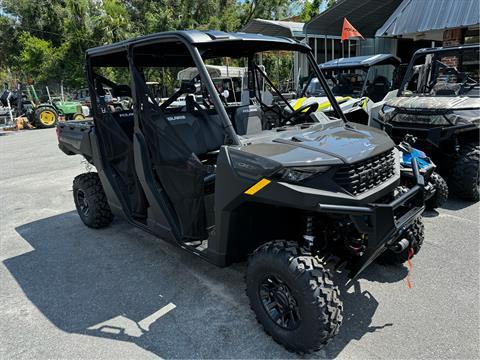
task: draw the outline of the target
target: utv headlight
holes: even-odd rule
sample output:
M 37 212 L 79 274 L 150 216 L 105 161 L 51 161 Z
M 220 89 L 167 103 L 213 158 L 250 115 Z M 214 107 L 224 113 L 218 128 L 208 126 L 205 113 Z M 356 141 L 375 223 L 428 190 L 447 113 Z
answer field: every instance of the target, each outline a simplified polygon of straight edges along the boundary
M 281 164 L 275 161 L 255 155 L 244 152 L 239 150 L 229 149 L 229 156 L 233 167 L 235 171 L 239 176 L 250 179 L 257 180 L 260 178 L 269 176 L 276 172 L 281 166 Z
M 396 108 L 388 105 L 384 105 L 382 108 L 380 113 L 381 119 L 383 122 L 387 122 L 391 120 L 394 116 L 396 112 Z
M 477 124 L 477 126 L 480 122 L 480 109 L 467 109 L 463 110 L 455 110 L 445 116 L 455 125 L 464 124 Z
M 323 173 L 329 170 L 331 168 L 328 166 L 311 166 L 307 167 L 292 167 L 284 168 L 277 172 L 274 176 L 275 180 L 291 183 L 299 183 L 311 177 L 320 173 Z

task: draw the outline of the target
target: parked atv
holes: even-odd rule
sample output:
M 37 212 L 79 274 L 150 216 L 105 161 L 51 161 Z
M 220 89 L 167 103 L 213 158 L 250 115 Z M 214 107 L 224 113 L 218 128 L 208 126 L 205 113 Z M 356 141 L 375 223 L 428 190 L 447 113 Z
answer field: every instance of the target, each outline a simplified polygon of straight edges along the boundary
M 81 220 L 90 228 L 108 227 L 115 215 L 218 266 L 225 266 L 248 259 L 246 282 L 251 308 L 267 333 L 291 351 L 309 352 L 318 350 L 337 334 L 342 321 L 342 303 L 336 282 L 329 270 L 326 260 L 334 257 L 347 264 L 351 281 L 380 256 L 389 263 L 400 264 L 419 251 L 423 240 L 424 183 L 416 159 L 412 160 L 413 185 L 404 192 L 401 184 L 399 153 L 391 139 L 383 131 L 347 122 L 308 46 L 290 39 L 240 33 L 228 33 L 217 31 L 177 31 L 155 34 L 88 50 L 86 58 L 93 114 L 93 121 L 69 121 L 58 124 L 59 148 L 68 155 L 82 154 L 98 171 L 85 173 L 74 178 L 73 198 Z M 259 85 L 262 77 L 281 100 L 282 94 L 265 74 L 274 73 L 260 68 L 263 52 L 277 56 L 305 56 L 323 87 L 338 120 L 332 120 L 317 110 L 318 104 L 311 104 L 292 111 L 286 99 L 282 105 L 265 103 Z M 249 104 L 235 105 L 223 100 L 207 70 L 204 62 L 248 64 Z M 168 99 L 159 103 L 146 84 L 168 73 L 170 79 L 176 79 L 175 72 L 193 66 L 198 68 L 201 85 L 187 81 L 165 84 L 171 91 Z M 133 109 L 111 113 L 103 95 L 105 86 L 111 87 L 113 95 L 133 98 Z M 132 88 L 101 76 L 103 67 L 120 67 L 129 72 Z M 246 124 L 259 129 L 239 137 L 237 129 Z M 185 107 L 171 106 L 181 97 L 185 97 Z M 200 103 L 195 95 L 204 88 L 207 92 Z
M 412 169 L 412 160 L 415 158 L 421 174 L 425 180 L 425 189 L 426 209 L 433 210 L 442 206 L 447 200 L 449 195 L 447 182 L 435 171 L 436 167 L 431 160 L 423 151 L 413 148 L 412 144 L 414 144 L 416 140 L 413 136 L 407 136 L 397 147 L 401 152 L 402 157 L 400 162 L 402 175 L 402 185 L 404 185 L 406 189 L 411 188 L 415 183 L 414 175 Z
M 421 49 L 414 54 L 396 98 L 387 101 L 380 112 L 378 121 L 386 131 L 395 141 L 399 142 L 409 133 L 418 139 L 416 145 L 428 154 L 438 166 L 438 171 L 447 179 L 450 189 L 459 196 L 467 200 L 476 201 L 480 200 L 480 180 L 479 157 L 480 96 L 479 69 L 480 46 L 476 44 L 457 47 Z

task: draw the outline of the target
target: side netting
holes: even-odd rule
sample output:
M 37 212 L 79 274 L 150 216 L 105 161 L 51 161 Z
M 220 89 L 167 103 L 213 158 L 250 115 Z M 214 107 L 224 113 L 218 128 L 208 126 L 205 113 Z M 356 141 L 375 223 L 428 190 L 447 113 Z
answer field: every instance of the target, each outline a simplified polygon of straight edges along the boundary
M 171 124 L 163 110 L 159 107 L 154 98 L 150 94 L 142 73 L 133 66 L 132 74 L 136 85 L 136 94 L 138 103 L 138 109 L 142 109 L 139 124 L 145 137 L 152 161 L 154 171 L 157 176 L 161 186 L 165 191 L 175 211 L 181 230 L 183 240 L 199 240 L 208 238 L 206 227 L 206 215 L 204 201 L 204 179 L 208 171 L 195 154 L 178 133 L 177 129 Z
M 133 134 L 133 113 L 129 114 L 122 114 L 127 116 L 121 117 L 108 111 L 104 98 L 100 96 L 98 105 L 100 110 L 96 116 L 97 131 L 101 133 L 103 147 L 108 164 L 110 164 L 117 174 L 120 181 L 119 185 L 125 188 L 128 195 L 127 202 L 131 209 L 133 215 L 142 218 L 146 216 L 146 200 L 139 181 L 135 173 L 133 153 L 133 144 L 130 134 Z M 100 80 L 96 78 L 97 88 L 101 87 Z

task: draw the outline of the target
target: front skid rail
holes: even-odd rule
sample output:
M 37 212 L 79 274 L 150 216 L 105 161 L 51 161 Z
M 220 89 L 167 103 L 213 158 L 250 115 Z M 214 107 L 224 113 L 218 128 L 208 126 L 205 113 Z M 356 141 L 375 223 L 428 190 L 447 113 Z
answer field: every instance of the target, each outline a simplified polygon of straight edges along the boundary
M 412 168 L 415 180 L 415 185 L 407 192 L 403 194 L 388 204 L 369 204 L 369 206 L 350 206 L 338 205 L 318 204 L 317 209 L 318 212 L 349 215 L 359 232 L 363 233 L 368 235 L 367 246 L 362 256 L 360 256 L 352 262 L 349 277 L 353 280 L 369 265 L 390 246 L 393 245 L 424 211 L 424 204 L 425 200 L 424 189 L 424 178 L 420 173 L 416 159 L 412 159 Z M 395 217 L 395 212 L 398 208 L 407 204 L 409 202 L 414 205 L 410 210 L 397 219 Z
M 383 123 L 387 133 L 394 138 L 400 138 L 405 136 L 405 134 L 409 134 L 414 135 L 417 139 L 422 139 L 437 148 L 440 148 L 442 142 L 450 138 L 455 134 L 464 132 L 471 131 L 478 127 L 473 124 L 465 124 L 427 128 L 418 128 L 399 125 L 395 126 L 389 123 Z

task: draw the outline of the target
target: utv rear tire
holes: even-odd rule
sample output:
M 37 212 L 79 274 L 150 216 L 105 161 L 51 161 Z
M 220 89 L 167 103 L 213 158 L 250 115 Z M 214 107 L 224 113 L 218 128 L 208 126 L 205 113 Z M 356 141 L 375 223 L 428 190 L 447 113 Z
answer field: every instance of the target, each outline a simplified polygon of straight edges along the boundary
M 73 184 L 73 193 L 75 205 L 81 219 L 86 226 L 93 228 L 100 228 L 108 226 L 113 221 L 113 215 L 107 201 L 107 199 L 97 173 L 92 172 L 81 174 L 75 178 Z
M 338 333 L 342 320 L 342 312 L 343 306 L 339 296 L 338 287 L 334 285 L 328 270 L 324 268 L 318 259 L 305 250 L 299 247 L 296 242 L 278 241 L 273 241 L 260 246 L 250 257 L 246 276 L 247 292 L 251 307 L 266 333 L 289 350 L 299 353 L 308 353 L 319 350 L 333 337 Z
M 480 177 L 479 161 L 480 147 L 478 144 L 469 143 L 461 145 L 459 156 L 455 163 L 450 181 L 450 187 L 455 194 L 461 198 L 472 201 L 479 201 L 480 197 L 479 181 Z
M 449 195 L 449 191 L 447 183 L 437 172 L 433 172 L 431 176 L 429 181 L 433 183 L 435 187 L 435 194 L 431 198 L 426 201 L 426 207 L 428 210 L 432 210 L 442 206 L 447 200 Z
M 410 257 L 413 258 L 420 250 L 424 240 L 424 225 L 422 219 L 418 218 L 411 226 L 407 231 L 409 232 L 408 237 L 410 239 L 414 239 L 413 246 L 409 246 L 408 248 L 401 252 L 395 252 L 391 250 L 386 250 L 383 254 L 378 257 L 377 262 L 381 264 L 388 265 L 397 265 L 405 263 L 408 260 L 410 249 L 413 248 L 413 255 Z

